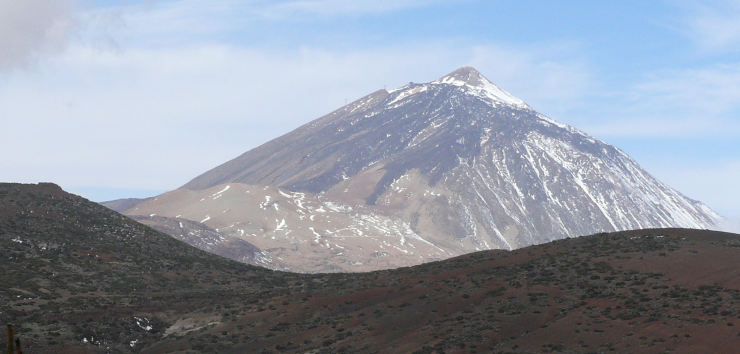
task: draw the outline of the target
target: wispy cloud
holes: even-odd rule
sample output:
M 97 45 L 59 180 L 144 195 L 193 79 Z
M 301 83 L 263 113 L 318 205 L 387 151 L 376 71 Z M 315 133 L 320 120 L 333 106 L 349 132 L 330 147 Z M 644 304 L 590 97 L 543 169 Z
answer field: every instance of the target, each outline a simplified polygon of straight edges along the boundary
M 74 5 L 72 0 L 25 0 L 21 1 L 9 0 L 0 0 L 0 71 L 27 67 L 47 55 L 58 52 L 65 48 L 78 24 L 73 11 Z
M 67 187 L 94 186 L 161 190 L 173 188 L 205 170 L 376 89 L 432 80 L 462 65 L 473 65 L 495 83 L 526 101 L 537 110 L 601 137 L 653 137 L 737 136 L 740 132 L 740 63 L 726 63 L 645 73 L 638 82 L 612 84 L 588 58 L 589 43 L 579 44 L 578 39 L 546 42 L 498 41 L 485 34 L 470 39 L 427 37 L 421 34 L 402 40 L 391 40 L 336 47 L 312 33 L 292 33 L 292 24 L 303 29 L 306 22 L 320 22 L 322 28 L 347 17 L 374 16 L 447 4 L 441 1 L 409 0 L 387 1 L 298 0 L 284 1 L 180 0 L 99 7 L 75 12 L 74 0 L 48 1 L 22 1 L 0 0 L 0 47 L 13 49 L 0 52 L 0 120 L 0 151 L 15 151 L 0 158 L 0 181 L 55 181 Z M 685 18 L 684 28 L 705 50 L 728 51 L 738 48 L 737 25 L 729 22 L 735 11 L 702 4 L 705 9 Z M 715 190 L 690 188 L 698 175 L 682 174 L 681 180 L 673 173 L 665 173 L 670 184 L 715 206 L 728 202 L 704 197 L 722 193 Z M 740 179 L 740 174 L 724 174 L 726 165 L 706 178 L 731 190 L 730 177 Z M 28 70 L 19 75 L 3 75 L 3 70 L 26 66 L 42 58 L 46 63 L 38 70 Z M 285 35 L 290 43 L 273 45 L 272 38 Z M 675 164 L 665 171 L 677 171 Z M 711 23 L 722 23 L 721 30 Z
M 225 40 L 222 33 L 251 26 L 250 21 L 263 17 L 282 22 L 279 16 L 300 17 L 295 15 L 339 16 L 373 14 L 434 5 L 436 1 L 262 1 L 246 2 L 228 1 L 200 2 L 186 0 L 93 8 L 72 16 L 82 24 L 69 48 L 47 61 L 43 69 L 5 77 L 0 82 L 0 114 L 4 125 L 0 135 L 0 150 L 16 152 L 0 160 L 0 179 L 15 181 L 53 180 L 68 187 L 105 185 L 118 188 L 159 189 L 173 188 L 205 170 L 374 90 L 400 86 L 410 81 L 431 81 L 463 65 L 474 65 L 494 81 L 538 107 L 562 105 L 580 95 L 590 80 L 587 65 L 576 59 L 577 50 L 562 44 L 521 46 L 487 43 L 472 47 L 458 41 L 434 38 L 384 46 L 343 47 L 296 45 L 289 48 L 257 46 L 247 42 Z
M 669 114 L 648 116 L 637 113 L 624 113 L 621 117 L 613 116 L 594 122 L 582 124 L 581 128 L 589 134 L 602 138 L 675 139 L 679 141 L 686 138 L 717 137 L 726 137 L 740 134 L 740 122 L 733 120 L 723 120 L 711 117 L 697 117 L 689 118 L 673 116 Z
M 585 128 L 596 136 L 669 137 L 727 136 L 740 134 L 740 76 L 740 63 L 717 65 L 695 69 L 671 70 L 651 74 L 642 81 L 625 89 L 623 94 L 617 94 L 611 98 L 618 104 L 609 104 L 611 111 L 604 112 L 605 119 L 590 122 Z
M 270 18 L 301 18 L 295 16 L 301 16 L 308 15 L 329 17 L 343 15 L 363 15 L 384 13 L 406 9 L 423 7 L 442 2 L 439 0 L 356 0 L 352 1 L 338 0 L 297 0 L 295 1 L 279 1 L 267 4 L 263 2 L 262 6 L 258 7 L 256 12 L 263 16 Z
M 674 70 L 656 74 L 647 80 L 636 85 L 632 94 L 634 101 L 639 104 L 646 102 L 650 105 L 658 105 L 664 107 L 677 107 L 694 112 L 702 112 L 709 115 L 720 114 L 740 108 L 740 63 L 722 64 L 696 69 Z
M 0 95 L 6 103 L 0 106 L 0 116 L 8 118 L 0 135 L 0 149 L 17 151 L 0 162 L 3 180 L 53 180 L 63 184 L 98 186 L 101 180 L 114 187 L 167 189 L 176 187 L 202 171 L 320 116 L 352 100 L 385 86 L 390 89 L 412 81 L 431 81 L 462 65 L 474 64 L 493 80 L 523 97 L 538 97 L 542 102 L 557 101 L 561 94 L 555 89 L 549 98 L 542 92 L 527 92 L 527 87 L 537 87 L 543 78 L 553 87 L 588 86 L 570 78 L 551 73 L 545 62 L 576 72 L 578 63 L 565 58 L 547 58 L 547 53 L 503 46 L 478 47 L 474 50 L 456 47 L 451 42 L 350 50 L 306 49 L 285 51 L 249 48 L 232 45 L 201 45 L 173 48 L 125 48 L 120 51 L 101 51 L 84 46 L 73 46 L 61 56 L 51 60 L 45 70 L 9 80 L 0 85 Z M 517 68 L 514 72 L 500 68 Z M 28 146 L 27 141 L 40 142 Z
M 590 63 L 584 59 L 582 48 L 575 42 L 554 42 L 552 43 L 535 43 L 524 46 L 497 44 L 482 45 L 473 47 L 469 64 L 476 67 L 490 79 L 513 94 L 517 95 L 536 109 L 555 117 L 564 116 L 587 100 L 596 85 L 596 78 Z
M 82 14 L 87 22 L 95 23 L 100 27 L 104 27 L 102 19 L 113 21 L 121 41 L 132 43 L 148 43 L 155 45 L 206 42 L 214 40 L 223 40 L 225 36 L 247 29 L 269 37 L 269 25 L 319 21 L 328 21 L 338 17 L 376 15 L 389 13 L 402 10 L 426 7 L 441 3 L 441 0 L 328 0 L 248 1 L 226 0 L 201 1 L 197 0 L 175 0 L 162 2 L 145 2 L 137 4 L 126 4 L 90 9 Z M 297 38 L 309 35 L 308 33 L 294 33 Z
M 681 2 L 679 3 L 683 10 L 683 17 L 679 22 L 683 24 L 679 27 L 681 31 L 694 40 L 696 44 L 705 50 L 712 51 L 731 51 L 736 52 L 740 51 L 740 1 L 736 0 L 719 0 L 717 1 L 703 1 Z

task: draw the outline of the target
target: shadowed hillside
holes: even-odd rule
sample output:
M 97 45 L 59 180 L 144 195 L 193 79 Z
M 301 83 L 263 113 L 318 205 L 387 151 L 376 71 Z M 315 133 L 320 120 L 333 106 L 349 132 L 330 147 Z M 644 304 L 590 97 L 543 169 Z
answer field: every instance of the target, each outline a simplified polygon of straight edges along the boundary
M 94 203 L 64 192 L 52 184 L 29 185 L 1 184 L 0 189 L 0 247 L 3 251 L 0 296 L 0 322 L 14 324 L 27 352 L 163 352 L 172 351 L 221 352 L 458 352 L 635 351 L 726 352 L 740 344 L 740 236 L 703 230 L 663 229 L 619 232 L 558 241 L 513 251 L 486 251 L 414 267 L 368 273 L 307 275 L 274 272 L 207 254 Z

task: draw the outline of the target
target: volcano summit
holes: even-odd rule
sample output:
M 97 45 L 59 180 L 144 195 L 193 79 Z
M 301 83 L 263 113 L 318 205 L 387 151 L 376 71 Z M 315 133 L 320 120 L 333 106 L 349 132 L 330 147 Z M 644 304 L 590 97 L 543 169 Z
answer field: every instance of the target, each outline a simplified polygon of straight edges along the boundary
M 274 267 L 298 271 L 360 271 L 409 265 L 486 249 L 512 249 L 562 238 L 608 231 L 664 227 L 711 228 L 721 218 L 706 205 L 686 197 L 650 175 L 621 150 L 538 113 L 520 99 L 503 90 L 470 67 L 463 67 L 434 81 L 422 84 L 410 83 L 393 91 L 379 90 L 243 154 L 199 176 L 178 189 L 135 204 L 122 211 L 152 225 L 168 218 L 184 218 L 204 224 L 221 234 L 224 241 L 240 239 L 259 247 Z M 168 232 L 181 235 L 189 232 L 186 227 Z

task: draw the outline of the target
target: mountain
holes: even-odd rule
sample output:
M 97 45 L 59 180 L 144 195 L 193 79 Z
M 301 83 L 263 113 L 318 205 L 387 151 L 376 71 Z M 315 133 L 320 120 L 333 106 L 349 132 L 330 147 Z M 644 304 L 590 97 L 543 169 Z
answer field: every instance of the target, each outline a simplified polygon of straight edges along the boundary
M 377 256 L 393 248 L 399 266 L 487 249 L 513 249 L 566 237 L 609 231 L 656 227 L 712 228 L 720 217 L 704 204 L 688 198 L 651 176 L 621 150 L 536 112 L 524 102 L 493 84 L 474 69 L 466 66 L 430 83 L 412 83 L 391 91 L 377 91 L 241 155 L 193 179 L 178 190 L 132 205 L 123 212 L 129 215 L 181 216 L 204 223 L 224 234 L 226 238 L 243 238 L 264 250 L 275 249 L 284 259 L 290 252 L 297 261 L 287 261 L 288 269 L 308 271 L 363 270 L 393 267 L 393 263 L 376 263 Z M 296 211 L 290 220 L 276 208 L 273 213 L 221 213 L 217 219 L 213 214 L 225 210 L 254 208 L 258 203 L 274 201 L 278 193 L 290 195 L 297 193 L 318 203 L 330 203 L 341 208 L 342 220 L 332 225 L 318 224 Z M 317 237 L 337 246 L 302 265 L 303 254 L 314 254 L 309 247 Z M 201 202 L 222 189 L 225 196 L 247 189 L 257 198 L 222 198 L 207 206 Z M 407 239 L 426 245 L 423 251 L 402 245 Z M 394 224 L 401 233 L 384 230 L 383 224 Z M 347 247 L 359 250 L 351 254 L 340 252 Z M 263 187 L 277 192 L 263 195 Z M 252 232 L 240 231 L 257 224 Z M 388 247 L 384 241 L 401 247 Z
M 390 352 L 625 352 L 730 352 L 737 347 L 740 288 L 740 235 L 701 230 L 658 229 L 617 232 L 556 241 L 513 251 L 497 250 L 478 252 L 442 261 L 398 269 L 365 273 L 299 274 L 279 272 L 239 263 L 201 251 L 101 206 L 65 192 L 53 184 L 26 185 L 0 184 L 0 268 L 0 322 L 12 324 L 27 353 L 166 352 L 242 353 L 247 352 Z

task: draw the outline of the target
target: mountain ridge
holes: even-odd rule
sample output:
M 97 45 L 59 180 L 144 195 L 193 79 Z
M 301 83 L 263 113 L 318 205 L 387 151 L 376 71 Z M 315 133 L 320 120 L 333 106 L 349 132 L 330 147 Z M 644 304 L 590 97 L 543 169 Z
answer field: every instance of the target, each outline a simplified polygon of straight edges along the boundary
M 353 241 L 347 234 L 336 239 L 337 232 L 355 225 L 350 213 L 381 216 L 398 225 L 407 225 L 414 234 L 451 254 L 496 248 L 512 249 L 562 238 L 608 231 L 656 227 L 712 228 L 721 218 L 703 203 L 691 199 L 654 178 L 623 151 L 568 125 L 556 121 L 534 110 L 525 103 L 497 86 L 471 67 L 463 67 L 434 81 L 419 84 L 411 83 L 391 91 L 378 90 L 199 175 L 182 187 L 207 199 L 206 189 L 229 188 L 230 184 L 246 185 L 254 193 L 264 186 L 291 193 L 308 193 L 321 201 L 348 206 L 347 223 L 320 230 L 298 215 L 289 235 L 272 233 L 277 227 L 262 227 L 265 231 L 249 241 L 260 244 L 260 238 L 284 237 L 292 248 L 314 239 L 314 231 L 325 237 L 332 237 L 344 247 Z M 193 204 L 164 206 L 151 199 L 124 210 L 126 214 L 176 216 L 186 210 L 198 209 L 194 221 L 205 220 L 210 211 Z M 209 219 L 207 225 L 235 237 L 238 225 L 253 222 L 242 216 L 219 223 Z M 366 258 L 344 261 L 366 264 L 382 243 L 366 252 Z M 280 221 L 279 209 L 265 219 Z M 274 191 L 251 202 L 278 196 Z M 218 205 L 221 210 L 229 209 L 229 205 Z M 363 237 L 365 231 L 351 237 Z

